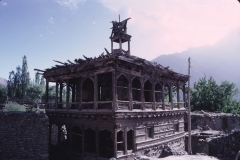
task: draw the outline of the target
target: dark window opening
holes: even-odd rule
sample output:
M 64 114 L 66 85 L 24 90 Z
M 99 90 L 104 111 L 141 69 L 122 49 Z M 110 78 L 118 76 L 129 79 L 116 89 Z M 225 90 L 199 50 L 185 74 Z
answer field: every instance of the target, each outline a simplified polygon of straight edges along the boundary
M 51 145 L 55 145 L 55 147 L 58 143 L 58 126 L 55 124 L 54 123 L 51 127 Z
M 69 135 L 66 125 L 62 125 L 61 127 L 60 138 L 60 145 L 61 145 L 65 147 L 69 147 Z
M 147 80 L 144 85 L 144 94 L 145 102 L 152 102 L 153 101 L 152 98 L 152 85 L 150 81 L 148 80 Z
M 84 148 L 85 152 L 94 153 L 96 153 L 96 140 L 95 131 L 89 128 L 86 130 L 85 129 L 84 140 Z
M 155 87 L 155 98 L 156 102 L 162 102 L 162 87 L 158 82 Z
M 94 100 L 94 85 L 93 81 L 89 78 L 88 78 L 85 80 L 84 81 L 82 85 L 82 102 L 93 102 Z
M 99 134 L 99 153 L 100 157 L 107 158 L 112 158 L 114 156 L 114 152 L 113 147 L 114 149 L 114 144 L 111 134 L 111 132 L 106 130 L 102 130 L 104 131 L 100 131 Z
M 173 125 L 174 132 L 179 132 L 179 123 L 176 123 L 174 124 Z
M 141 109 L 141 104 L 133 104 L 133 109 Z
M 228 128 L 228 119 L 226 118 L 222 118 L 222 128 L 225 132 Z
M 117 131 L 117 151 L 123 151 L 124 149 L 123 136 L 123 131 L 119 131 L 118 133 Z
M 80 128 L 76 126 L 72 129 L 72 149 L 73 151 L 78 153 L 82 153 L 82 132 Z
M 112 103 L 99 103 L 98 105 L 98 109 L 112 109 Z
M 133 130 L 129 130 L 127 133 L 127 150 L 132 150 L 133 149 L 134 141 L 133 142 L 134 138 L 134 134 Z
M 82 104 L 82 108 L 85 109 L 94 109 L 94 104 Z
M 117 83 L 117 97 L 118 95 L 117 99 L 119 100 L 128 101 L 129 99 L 128 83 L 128 81 L 126 77 L 122 75 L 118 78 Z
M 110 71 L 109 73 L 105 73 L 101 74 L 98 75 L 98 101 L 111 101 L 112 99 L 112 74 Z
M 146 133 L 147 139 L 153 138 L 153 127 L 147 127 L 146 129 Z
M 133 101 L 141 101 L 141 83 L 139 79 L 140 78 L 134 78 L 132 82 L 132 95 Z
M 66 107 L 66 102 L 67 92 L 67 88 L 65 83 L 60 83 L 59 88 L 59 92 L 58 90 L 59 94 L 58 107 L 58 109 L 65 109 Z

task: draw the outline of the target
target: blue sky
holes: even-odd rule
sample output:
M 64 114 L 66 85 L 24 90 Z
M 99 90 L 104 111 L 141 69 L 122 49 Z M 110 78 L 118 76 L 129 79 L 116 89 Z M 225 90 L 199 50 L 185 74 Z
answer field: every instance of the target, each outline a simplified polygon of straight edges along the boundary
M 52 0 L 23 0 L 19 1 L 13 0 L 0 0 L 0 77 L 7 79 L 10 71 L 15 70 L 17 65 L 21 65 L 23 55 L 27 56 L 29 72 L 32 78 L 34 77 L 34 68 L 43 69 L 49 68 L 57 63 L 52 60 L 58 60 L 66 63 L 68 59 L 72 61 L 76 58 L 82 58 L 82 55 L 89 57 L 97 56 L 103 52 L 105 47 L 110 51 L 110 42 L 109 38 L 111 31 L 111 25 L 110 21 L 118 19 L 119 13 L 122 20 L 129 17 L 133 18 L 128 22 L 128 33 L 132 35 L 131 48 L 131 54 L 150 60 L 162 54 L 169 54 L 183 51 L 193 47 L 197 47 L 205 45 L 212 45 L 222 39 L 229 33 L 240 26 L 240 3 L 236 0 L 203 0 L 199 1 L 187 0 L 152 0 L 151 2 L 146 0 Z

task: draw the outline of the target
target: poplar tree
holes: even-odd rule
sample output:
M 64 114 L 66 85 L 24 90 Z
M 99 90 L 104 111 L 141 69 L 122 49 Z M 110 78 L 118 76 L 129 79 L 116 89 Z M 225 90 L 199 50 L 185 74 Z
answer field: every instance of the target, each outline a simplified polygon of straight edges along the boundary
M 22 73 L 21 78 L 22 94 L 22 98 L 25 99 L 26 97 L 26 93 L 27 87 L 30 81 L 30 78 L 28 70 L 27 62 L 27 58 L 24 54 L 22 65 Z

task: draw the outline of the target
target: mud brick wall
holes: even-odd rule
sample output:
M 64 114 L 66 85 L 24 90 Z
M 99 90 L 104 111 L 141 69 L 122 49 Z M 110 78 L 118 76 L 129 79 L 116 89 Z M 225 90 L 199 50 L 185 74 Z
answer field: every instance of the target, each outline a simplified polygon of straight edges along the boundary
M 48 119 L 45 114 L 28 113 L 12 112 L 0 112 L 0 159 L 26 159 L 43 160 L 48 159 L 48 148 L 49 138 Z

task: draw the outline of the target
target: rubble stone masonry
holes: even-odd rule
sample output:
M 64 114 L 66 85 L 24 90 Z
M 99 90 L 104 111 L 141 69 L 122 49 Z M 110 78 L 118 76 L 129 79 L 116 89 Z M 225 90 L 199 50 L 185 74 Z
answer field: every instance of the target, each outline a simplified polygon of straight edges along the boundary
M 0 112 L 0 159 L 28 159 L 43 160 L 48 159 L 48 146 L 49 140 L 48 117 L 44 114 L 29 113 L 13 112 Z

